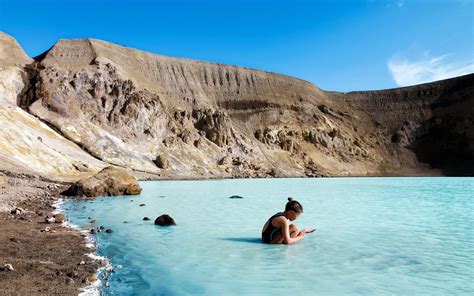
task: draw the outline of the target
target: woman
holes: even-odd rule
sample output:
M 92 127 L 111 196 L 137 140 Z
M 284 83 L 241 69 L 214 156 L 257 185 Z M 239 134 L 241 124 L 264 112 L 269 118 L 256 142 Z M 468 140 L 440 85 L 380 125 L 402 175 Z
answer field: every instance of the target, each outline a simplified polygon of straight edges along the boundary
M 264 243 L 275 244 L 292 244 L 304 238 L 305 234 L 311 233 L 315 231 L 315 229 L 311 230 L 306 230 L 306 229 L 299 231 L 295 224 L 289 224 L 289 221 L 295 221 L 303 211 L 302 205 L 298 202 L 289 197 L 284 212 L 281 212 L 274 215 L 264 224 L 262 231 L 262 240 Z

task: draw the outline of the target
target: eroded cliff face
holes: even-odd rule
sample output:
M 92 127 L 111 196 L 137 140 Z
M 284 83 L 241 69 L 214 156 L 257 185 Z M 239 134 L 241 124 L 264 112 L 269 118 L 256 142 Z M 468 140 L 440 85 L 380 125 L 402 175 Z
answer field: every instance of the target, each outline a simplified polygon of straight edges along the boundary
M 6 170 L 20 172 L 34 173 L 61 180 L 73 180 L 82 175 L 95 171 L 104 165 L 80 148 L 60 135 L 42 121 L 19 107 L 21 99 L 26 96 L 26 91 L 29 86 L 29 72 L 34 62 L 24 52 L 12 37 L 0 32 L 0 170 Z
M 287 76 L 239 67 L 161 56 L 90 39 L 61 40 L 35 61 L 28 60 L 15 68 L 23 73 L 23 84 L 18 89 L 15 108 L 38 121 L 84 157 L 68 155 L 63 161 L 64 166 L 83 168 L 94 164 L 94 169 L 110 164 L 146 173 L 157 178 L 199 178 L 375 175 L 407 175 L 472 174 L 473 166 L 465 165 L 473 161 L 473 75 L 409 88 L 369 92 L 342 93 L 326 92 L 307 82 Z M 68 150 L 48 140 L 48 144 L 64 155 Z M 12 160 L 18 155 L 12 151 L 5 158 Z M 447 153 L 453 154 L 443 162 L 440 158 Z M 32 143 L 24 143 L 24 147 L 31 147 Z M 10 118 L 6 126 L 14 124 Z M 2 143 L 8 138 L 2 134 Z M 462 160 L 463 164 L 452 164 Z

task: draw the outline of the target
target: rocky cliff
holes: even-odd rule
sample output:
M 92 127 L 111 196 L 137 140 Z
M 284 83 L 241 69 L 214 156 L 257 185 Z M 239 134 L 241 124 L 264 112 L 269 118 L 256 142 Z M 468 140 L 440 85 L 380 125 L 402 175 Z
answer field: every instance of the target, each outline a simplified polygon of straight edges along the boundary
M 472 175 L 474 171 L 474 75 L 405 88 L 378 91 L 343 93 L 323 91 L 309 82 L 282 75 L 240 67 L 162 56 L 91 39 L 60 40 L 52 48 L 33 60 L 26 56 L 13 38 L 2 33 L 0 40 L 0 112 L 1 121 L 0 169 L 20 168 L 56 178 L 67 179 L 94 172 L 109 164 L 127 168 L 153 178 L 198 178 L 395 175 Z

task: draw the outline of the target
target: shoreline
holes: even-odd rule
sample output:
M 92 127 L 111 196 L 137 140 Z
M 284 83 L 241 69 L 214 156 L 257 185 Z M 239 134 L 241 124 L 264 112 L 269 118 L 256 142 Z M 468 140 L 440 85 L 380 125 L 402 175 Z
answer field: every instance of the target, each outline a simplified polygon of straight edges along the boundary
M 0 269 L 6 264 L 11 264 L 15 271 L 0 271 L 0 285 L 4 294 L 53 294 L 96 295 L 100 294 L 100 286 L 104 284 L 99 278 L 100 274 L 109 265 L 107 259 L 98 255 L 96 241 L 87 231 L 67 221 L 60 223 L 48 224 L 44 222 L 47 216 L 51 217 L 55 213 L 65 213 L 64 200 L 60 195 L 71 183 L 53 181 L 36 175 L 6 171 L 0 171 L 0 226 Z M 151 178 L 150 176 L 138 175 L 139 182 L 156 181 L 215 181 L 239 179 L 266 179 L 266 178 Z M 337 176 L 333 177 L 317 177 L 326 179 L 343 178 L 380 178 L 380 176 Z M 22 209 L 21 213 L 14 214 L 5 210 L 13 207 Z M 271 179 L 305 179 L 309 177 L 288 177 L 286 178 L 268 178 Z M 403 176 L 384 176 L 386 178 Z M 419 177 L 434 177 L 432 176 L 415 176 Z M 47 232 L 46 227 L 51 228 Z
M 99 269 L 105 265 L 90 253 L 95 254 L 95 250 L 90 248 L 87 235 L 67 222 L 50 224 L 45 222 L 45 218 L 63 210 L 60 205 L 62 201 L 59 195 L 68 185 L 64 183 L 47 180 L 35 175 L 1 172 L 0 192 L 0 225 L 0 279 L 1 295 L 79 295 L 95 295 L 99 293 L 91 293 L 90 285 L 100 285 L 97 276 Z M 11 264 L 13 271 L 1 270 L 5 264 Z M 7 210 L 12 207 L 17 210 L 15 214 Z

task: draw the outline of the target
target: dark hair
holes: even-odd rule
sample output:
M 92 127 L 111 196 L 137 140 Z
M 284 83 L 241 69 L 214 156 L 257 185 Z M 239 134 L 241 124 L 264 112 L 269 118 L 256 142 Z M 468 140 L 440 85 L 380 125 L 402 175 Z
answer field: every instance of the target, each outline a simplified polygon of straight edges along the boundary
M 303 213 L 303 207 L 298 201 L 294 200 L 292 200 L 294 199 L 290 197 L 289 196 L 288 201 L 285 207 L 285 211 L 289 211 L 289 210 L 300 213 Z

